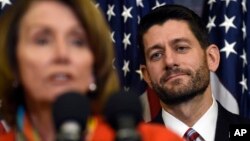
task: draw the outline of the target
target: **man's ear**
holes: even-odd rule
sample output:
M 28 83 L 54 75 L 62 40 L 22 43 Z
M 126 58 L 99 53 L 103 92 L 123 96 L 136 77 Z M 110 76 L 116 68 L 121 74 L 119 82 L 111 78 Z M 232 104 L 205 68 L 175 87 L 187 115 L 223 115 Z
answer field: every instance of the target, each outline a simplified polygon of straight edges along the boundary
M 146 65 L 140 65 L 140 69 L 143 75 L 143 77 L 144 81 L 148 84 L 151 89 L 152 87 L 151 80 L 149 74 L 147 70 Z
M 220 53 L 218 48 L 215 44 L 211 44 L 211 46 L 210 44 L 206 50 L 206 54 L 208 66 L 210 71 L 215 72 L 217 69 L 219 65 L 220 59 Z

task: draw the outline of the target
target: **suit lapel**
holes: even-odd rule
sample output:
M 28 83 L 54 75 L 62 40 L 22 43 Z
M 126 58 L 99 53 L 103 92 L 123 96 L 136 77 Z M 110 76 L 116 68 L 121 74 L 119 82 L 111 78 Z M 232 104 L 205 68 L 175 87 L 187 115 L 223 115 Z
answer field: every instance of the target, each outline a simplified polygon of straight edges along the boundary
M 215 141 L 225 141 L 229 140 L 229 122 L 227 118 L 227 116 L 229 116 L 223 107 L 217 102 L 218 104 L 218 115 L 216 127 L 215 137 Z

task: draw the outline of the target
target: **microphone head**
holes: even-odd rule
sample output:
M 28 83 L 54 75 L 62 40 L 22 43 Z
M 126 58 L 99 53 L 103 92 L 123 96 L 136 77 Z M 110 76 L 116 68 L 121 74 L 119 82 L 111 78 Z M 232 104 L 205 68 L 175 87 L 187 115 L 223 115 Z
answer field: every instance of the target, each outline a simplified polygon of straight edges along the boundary
M 74 122 L 80 126 L 80 130 L 83 131 L 86 127 L 87 119 L 90 114 L 90 108 L 88 99 L 83 95 L 80 94 L 76 92 L 66 92 L 58 97 L 54 103 L 52 109 L 52 113 L 54 120 L 55 127 L 57 131 L 59 131 L 62 125 L 67 122 Z
M 113 129 L 118 130 L 116 129 L 120 128 L 118 124 L 121 124 L 119 119 L 121 119 L 124 117 L 129 118 L 134 122 L 134 126 L 138 125 L 139 122 L 142 121 L 142 107 L 141 103 L 139 99 L 136 95 L 132 93 L 120 92 L 121 93 L 116 93 L 110 96 L 110 97 L 107 101 L 107 103 L 105 107 L 104 108 L 104 114 L 106 119 Z

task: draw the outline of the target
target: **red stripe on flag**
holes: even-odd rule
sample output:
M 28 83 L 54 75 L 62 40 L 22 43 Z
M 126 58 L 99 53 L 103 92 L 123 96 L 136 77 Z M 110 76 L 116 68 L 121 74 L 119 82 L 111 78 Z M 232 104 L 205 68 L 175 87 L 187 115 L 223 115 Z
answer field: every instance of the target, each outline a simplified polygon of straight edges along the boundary
M 156 116 L 159 112 L 161 108 L 158 96 L 156 95 L 155 91 L 154 91 L 150 88 L 147 89 L 147 94 L 149 103 L 151 118 L 152 119 L 156 117 Z

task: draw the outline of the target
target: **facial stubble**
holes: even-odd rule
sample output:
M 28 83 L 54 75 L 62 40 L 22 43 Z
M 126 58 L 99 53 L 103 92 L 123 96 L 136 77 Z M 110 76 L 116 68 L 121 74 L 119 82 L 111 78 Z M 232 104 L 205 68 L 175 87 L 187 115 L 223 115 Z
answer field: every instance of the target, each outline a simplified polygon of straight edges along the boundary
M 177 105 L 181 103 L 186 102 L 190 100 L 199 95 L 205 94 L 204 93 L 207 88 L 209 84 L 210 79 L 209 76 L 209 70 L 207 66 L 207 62 L 208 61 L 204 60 L 197 70 L 193 73 L 192 71 L 187 69 L 173 68 L 167 68 L 165 74 L 161 77 L 160 84 L 153 82 L 152 83 L 153 88 L 156 92 L 162 102 L 168 105 Z M 183 73 L 191 78 L 189 80 L 188 82 L 184 84 L 184 82 L 182 79 L 178 78 L 175 80 L 171 81 L 172 86 L 173 87 L 169 88 L 164 84 L 166 83 L 165 78 L 172 74 L 176 73 L 180 73 L 179 72 Z

